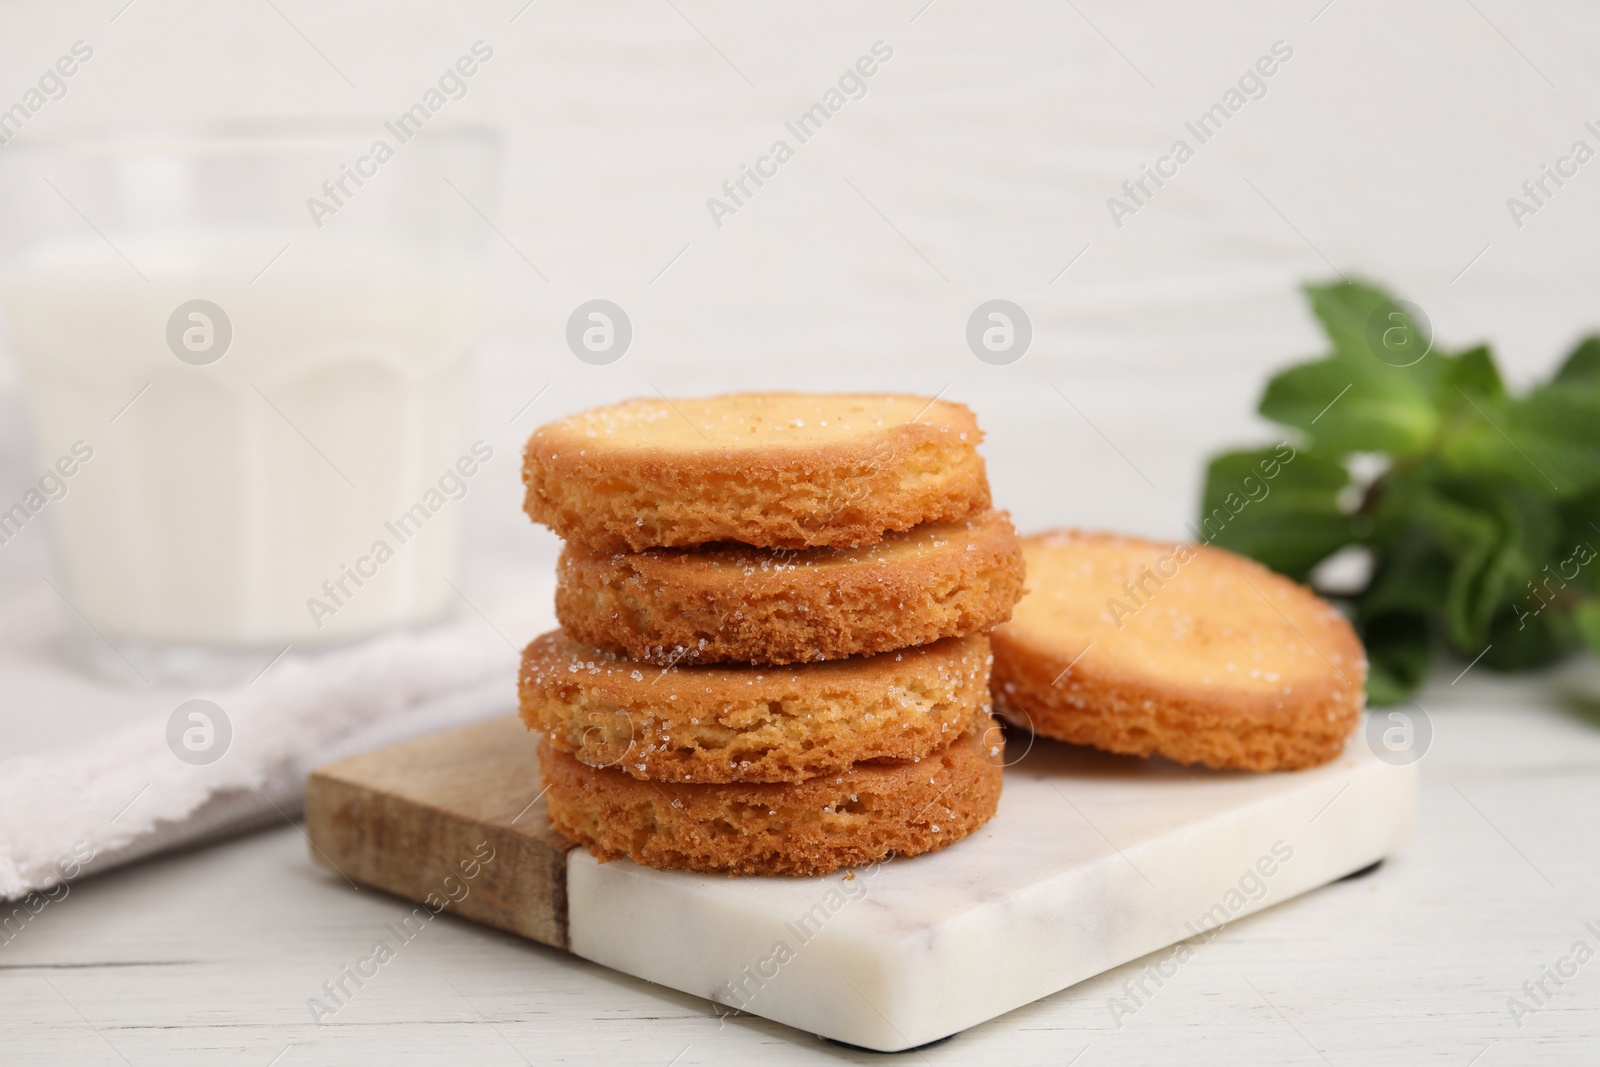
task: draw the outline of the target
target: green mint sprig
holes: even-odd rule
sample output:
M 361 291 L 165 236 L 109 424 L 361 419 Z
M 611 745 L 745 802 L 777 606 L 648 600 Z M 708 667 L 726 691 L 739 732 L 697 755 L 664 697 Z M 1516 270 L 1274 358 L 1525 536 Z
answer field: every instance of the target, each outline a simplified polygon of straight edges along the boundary
M 1507 392 L 1487 345 L 1450 353 L 1435 346 L 1422 311 L 1370 284 L 1341 282 L 1305 287 L 1313 312 L 1330 338 L 1331 354 L 1281 370 L 1270 379 L 1259 405 L 1260 414 L 1295 431 L 1295 456 L 1267 483 L 1253 476 L 1280 448 L 1224 453 L 1209 462 L 1199 532 L 1206 541 L 1254 558 L 1296 580 L 1307 581 L 1318 564 L 1351 545 L 1370 554 L 1370 576 L 1358 590 L 1319 590 L 1345 603 L 1369 654 L 1368 698 L 1374 705 L 1402 702 L 1420 685 L 1433 658 L 1442 650 L 1498 670 L 1522 670 L 1550 664 L 1584 645 L 1600 653 L 1600 338 L 1584 338 L 1550 379 L 1517 396 Z

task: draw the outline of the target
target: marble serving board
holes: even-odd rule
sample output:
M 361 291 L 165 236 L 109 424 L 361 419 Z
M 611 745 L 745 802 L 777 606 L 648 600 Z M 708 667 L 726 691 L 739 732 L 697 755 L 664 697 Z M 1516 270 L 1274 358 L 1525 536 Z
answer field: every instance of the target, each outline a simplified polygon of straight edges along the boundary
M 307 785 L 306 818 L 313 858 L 357 882 L 566 950 L 614 969 L 849 1044 L 882 1051 L 907 1049 L 947 1036 L 1122 964 L 1338 879 L 1392 854 L 1413 832 L 1417 790 L 1415 767 L 1382 763 L 1357 734 L 1339 761 L 1313 771 L 1267 775 L 1210 772 L 1108 755 L 1022 736 L 1013 741 L 998 816 L 974 835 L 940 852 L 816 878 L 736 878 L 656 871 L 625 861 L 601 864 L 551 831 L 545 819 L 533 742 L 515 717 L 470 726 L 361 755 L 314 771 Z

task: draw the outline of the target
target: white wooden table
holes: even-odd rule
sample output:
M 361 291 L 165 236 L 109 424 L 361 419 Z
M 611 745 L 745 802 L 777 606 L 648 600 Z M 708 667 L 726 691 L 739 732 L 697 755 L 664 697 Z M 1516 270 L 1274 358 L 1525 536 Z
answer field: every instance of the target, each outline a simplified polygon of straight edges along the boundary
M 1417 838 L 1379 869 L 1237 922 L 1202 947 L 1119 1025 L 1107 1005 L 1148 961 L 1131 964 L 930 1047 L 900 1055 L 927 1063 L 1203 1063 L 1458 1064 L 1594 1063 L 1600 1052 L 1600 962 L 1589 961 L 1539 1004 L 1523 990 L 1581 941 L 1600 950 L 1600 864 L 1600 668 L 1591 661 L 1545 679 L 1509 681 L 1473 672 L 1454 687 L 1441 677 L 1423 697 L 1435 734 L 1422 763 L 1423 788 Z M 433 921 L 319 1028 L 306 1003 L 371 949 L 408 907 L 311 864 L 299 828 L 286 825 L 248 838 L 82 881 L 0 949 L 0 1061 L 7 1063 L 253 1064 L 598 1062 L 661 1067 L 716 1063 L 865 1062 L 880 1058 L 749 1016 L 720 1016 L 716 1006 L 445 915 Z M 1507 1000 L 1515 995 L 1536 1011 L 1515 1020 Z

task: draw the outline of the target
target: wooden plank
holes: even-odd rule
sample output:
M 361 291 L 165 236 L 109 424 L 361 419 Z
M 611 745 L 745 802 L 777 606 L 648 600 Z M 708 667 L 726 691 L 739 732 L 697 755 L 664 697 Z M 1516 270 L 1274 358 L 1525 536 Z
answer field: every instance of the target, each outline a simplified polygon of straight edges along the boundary
M 535 740 L 515 716 L 480 723 L 374 751 L 315 770 L 309 777 L 306 798 L 306 827 L 315 861 L 335 868 L 353 881 L 562 949 L 569 948 L 565 858 L 572 845 L 549 828 L 542 799 Z

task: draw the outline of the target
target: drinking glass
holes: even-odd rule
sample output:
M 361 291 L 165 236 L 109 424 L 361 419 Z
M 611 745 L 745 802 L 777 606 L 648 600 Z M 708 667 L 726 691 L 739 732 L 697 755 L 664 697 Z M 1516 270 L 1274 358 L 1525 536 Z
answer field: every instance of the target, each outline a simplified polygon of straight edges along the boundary
M 224 674 L 290 646 L 313 649 L 439 618 L 448 611 L 462 503 L 489 449 L 464 437 L 467 372 L 481 320 L 483 241 L 498 152 L 494 134 L 480 128 L 424 128 L 402 142 L 381 122 L 336 127 L 310 124 L 236 125 L 15 141 L 0 150 L 0 300 L 22 368 L 37 441 L 41 476 L 20 502 L 0 501 L 0 542 L 24 535 L 35 523 L 53 528 L 55 581 L 92 661 L 115 672 L 186 678 Z

